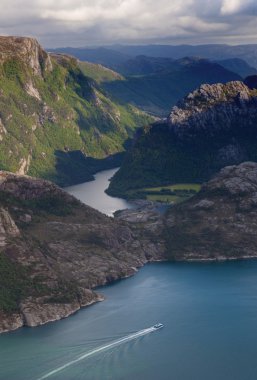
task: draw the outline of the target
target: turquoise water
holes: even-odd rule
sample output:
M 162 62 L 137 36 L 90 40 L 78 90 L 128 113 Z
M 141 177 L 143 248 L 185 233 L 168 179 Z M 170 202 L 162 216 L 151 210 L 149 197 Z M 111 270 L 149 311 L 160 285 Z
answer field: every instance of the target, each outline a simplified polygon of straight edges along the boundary
M 202 264 L 192 263 L 162 263 L 150 264 L 140 270 L 136 276 L 99 289 L 106 297 L 105 301 L 84 309 L 67 319 L 33 329 L 24 328 L 8 334 L 0 335 L 0 380 L 36 380 L 44 378 L 58 380 L 257 380 L 257 261 L 241 261 L 235 262 Z M 120 208 L 131 207 L 124 201 L 109 197 L 103 192 L 113 171 L 106 171 L 96 175 L 96 181 L 76 186 L 69 189 L 72 193 L 83 201 L 108 214 Z M 164 329 L 138 336 L 134 334 L 159 322 L 164 323 Z M 111 344 L 132 334 L 133 339 L 124 341 L 118 345 Z
M 150 264 L 143 268 L 136 276 L 99 289 L 106 297 L 105 301 L 84 309 L 68 319 L 33 329 L 26 328 L 0 336 L 0 380 L 28 380 L 37 379 L 95 349 L 160 322 L 164 323 L 164 328 L 90 356 L 49 377 L 54 380 L 109 380 L 140 380 L 144 379 L 155 380 L 256 380 L 257 376 L 257 261 L 234 262 L 203 264 L 162 263 Z

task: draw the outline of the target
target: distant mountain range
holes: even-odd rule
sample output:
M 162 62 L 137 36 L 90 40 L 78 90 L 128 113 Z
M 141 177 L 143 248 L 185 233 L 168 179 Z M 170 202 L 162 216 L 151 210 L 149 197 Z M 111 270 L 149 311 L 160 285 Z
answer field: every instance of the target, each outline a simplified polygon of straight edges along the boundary
M 221 44 L 219 54 L 211 53 L 211 46 L 176 46 L 178 47 L 154 45 L 152 46 L 117 46 L 97 48 L 63 48 L 54 50 L 63 53 L 72 54 L 82 61 L 87 61 L 104 65 L 116 72 L 115 78 L 108 76 L 101 80 L 101 85 L 115 102 L 129 103 L 155 116 L 165 117 L 172 106 L 189 92 L 204 83 L 212 84 L 217 82 L 224 83 L 234 80 L 240 80 L 248 76 L 257 74 L 257 69 L 251 66 L 241 58 L 225 58 L 229 56 Z M 192 53 L 195 55 L 177 59 L 177 57 L 186 53 Z M 88 68 L 89 75 L 94 76 L 93 71 Z M 213 50 L 217 50 L 219 45 L 213 45 Z M 216 61 L 210 61 L 206 56 L 210 57 Z M 151 56 L 141 54 L 153 54 Z M 200 58 L 201 54 L 206 58 Z
M 80 66 L 84 74 L 94 79 L 115 103 L 127 104 L 131 104 L 153 115 L 157 116 L 166 117 L 171 107 L 180 99 L 188 93 L 203 83 L 214 83 L 218 82 L 223 83 L 234 80 L 242 80 L 241 76 L 225 68 L 217 63 L 211 62 L 207 60 L 192 57 L 175 60 L 164 58 L 158 58 L 139 56 L 135 58 L 118 65 L 118 69 L 119 73 L 105 67 L 87 62 L 80 62 Z
M 230 81 L 243 79 L 239 75 L 226 69 L 222 66 L 204 59 L 194 58 L 186 58 L 178 60 L 174 60 L 162 58 L 150 58 L 141 56 L 119 65 L 119 72 L 130 74 L 121 80 L 105 82 L 103 86 L 112 99 L 124 103 L 129 103 L 145 111 L 157 116 L 165 117 L 169 112 L 170 108 L 174 105 L 189 92 L 204 83 L 212 84 L 217 82 L 224 83 Z
M 112 45 L 103 47 L 91 48 L 66 48 L 48 49 L 51 51 L 66 53 L 74 56 L 81 60 L 86 60 L 96 63 L 100 63 L 106 66 L 113 66 L 124 62 L 139 55 L 144 55 L 150 57 L 160 57 L 178 59 L 188 56 L 192 56 L 204 58 L 216 61 L 238 58 L 243 60 L 253 67 L 257 69 L 257 44 L 245 45 L 237 45 L 235 46 L 219 44 L 211 44 L 209 45 L 179 45 L 175 46 L 171 45 Z
M 244 60 L 251 66 L 257 68 L 257 44 L 245 45 L 235 45 L 237 46 L 218 44 L 211 44 L 207 45 L 179 45 L 175 46 L 169 45 L 137 45 L 133 46 L 119 45 L 115 45 L 108 47 L 112 50 L 126 55 L 132 56 L 143 55 L 155 57 L 163 57 L 177 59 L 187 56 L 196 56 L 213 60 L 221 60 L 235 58 L 239 58 Z

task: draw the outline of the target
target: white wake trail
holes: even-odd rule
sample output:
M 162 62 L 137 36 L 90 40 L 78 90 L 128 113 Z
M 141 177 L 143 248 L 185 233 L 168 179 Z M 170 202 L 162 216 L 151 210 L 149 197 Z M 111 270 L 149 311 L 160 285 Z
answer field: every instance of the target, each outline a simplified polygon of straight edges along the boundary
M 132 340 L 137 339 L 137 338 L 158 330 L 154 327 L 149 327 L 151 328 L 144 329 L 137 332 L 129 335 L 105 345 L 101 346 L 90 351 L 69 362 L 64 365 L 57 368 L 51 371 L 36 380 L 43 380 L 48 378 L 56 374 L 61 371 L 62 371 L 75 364 L 91 356 L 119 345 Z

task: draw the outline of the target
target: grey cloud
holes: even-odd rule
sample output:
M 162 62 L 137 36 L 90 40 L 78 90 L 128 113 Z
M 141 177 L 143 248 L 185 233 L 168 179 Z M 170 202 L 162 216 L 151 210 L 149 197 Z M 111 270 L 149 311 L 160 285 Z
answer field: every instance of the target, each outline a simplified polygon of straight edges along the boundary
M 1 0 L 0 29 L 0 34 L 21 35 L 29 35 L 37 37 L 43 45 L 48 47 L 73 45 L 78 46 L 106 44 L 121 42 L 122 43 L 146 43 L 150 42 L 191 43 L 226 42 L 238 43 L 257 42 L 256 20 L 257 9 L 256 0 L 133 0 L 60 0 L 56 2 L 49 0 Z

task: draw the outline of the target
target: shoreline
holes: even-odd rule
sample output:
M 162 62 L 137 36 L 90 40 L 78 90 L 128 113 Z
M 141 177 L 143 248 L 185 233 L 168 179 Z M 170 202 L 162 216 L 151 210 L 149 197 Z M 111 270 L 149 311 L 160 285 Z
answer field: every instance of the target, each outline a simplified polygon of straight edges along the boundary
M 0 334 L 6 334 L 11 333 L 21 328 L 36 328 L 50 323 L 54 323 L 67 318 L 77 313 L 82 309 L 92 306 L 98 302 L 102 302 L 106 300 L 103 294 L 97 292 L 97 289 L 114 284 L 116 282 L 128 279 L 128 278 L 132 277 L 138 273 L 140 269 L 149 264 L 162 263 L 176 264 L 177 263 L 197 263 L 201 264 L 210 263 L 220 263 L 229 262 L 244 261 L 257 260 L 257 256 L 247 256 L 245 255 L 241 257 L 236 257 L 226 258 L 223 256 L 216 258 L 209 258 L 203 259 L 199 258 L 183 260 L 172 260 L 162 259 L 150 260 L 142 264 L 141 266 L 132 268 L 134 272 L 131 273 L 116 279 L 110 282 L 106 282 L 95 287 L 89 290 L 95 294 L 95 298 L 84 304 L 52 304 L 53 308 L 55 306 L 60 309 L 74 305 L 74 308 L 70 308 L 67 314 L 61 315 L 57 315 L 56 318 L 52 318 L 43 322 L 33 325 L 28 325 L 24 323 L 25 319 L 20 313 L 14 314 L 9 318 L 20 318 L 20 323 L 17 324 L 17 327 L 12 328 L 3 330 L 0 330 Z

